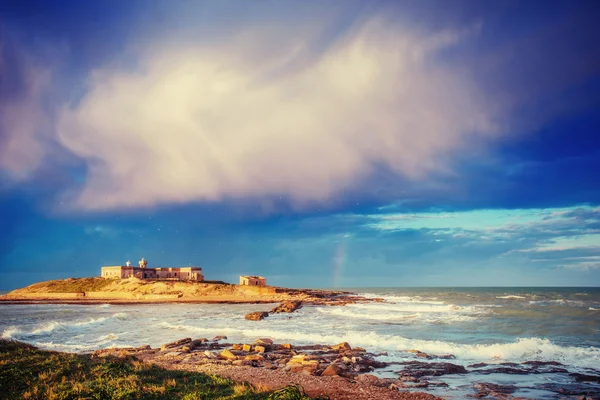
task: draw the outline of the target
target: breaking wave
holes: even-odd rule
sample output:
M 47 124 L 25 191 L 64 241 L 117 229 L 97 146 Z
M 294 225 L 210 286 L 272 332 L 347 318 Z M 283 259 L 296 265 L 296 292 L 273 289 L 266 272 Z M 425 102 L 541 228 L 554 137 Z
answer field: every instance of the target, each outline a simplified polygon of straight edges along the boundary
M 243 329 L 243 328 L 228 327 L 218 330 L 229 336 L 231 340 L 254 339 L 258 337 L 269 337 L 275 340 L 284 340 L 296 343 L 302 342 L 308 344 L 332 344 L 346 341 L 353 346 L 369 347 L 369 349 L 385 351 L 394 350 L 402 352 L 411 349 L 416 349 L 432 354 L 453 354 L 462 362 L 466 363 L 475 362 L 518 362 L 534 360 L 543 361 L 558 361 L 575 366 L 593 368 L 600 364 L 600 349 L 593 347 L 560 346 L 546 339 L 536 337 L 528 338 L 518 338 L 515 342 L 503 343 L 479 344 L 466 344 L 444 341 L 404 338 L 400 336 L 379 334 L 372 332 L 325 333 L 288 331 L 264 328 Z M 175 325 L 164 322 L 159 325 L 164 328 L 201 334 L 214 334 L 214 329 L 181 324 Z
M 68 322 L 53 321 L 47 322 L 37 326 L 30 330 L 25 330 L 25 329 L 12 326 L 4 330 L 2 334 L 2 338 L 7 339 L 16 339 L 46 335 L 59 330 L 64 331 L 75 329 L 104 322 L 109 318 L 106 317 L 101 317 L 97 318 L 91 318 L 87 320 L 67 323 Z

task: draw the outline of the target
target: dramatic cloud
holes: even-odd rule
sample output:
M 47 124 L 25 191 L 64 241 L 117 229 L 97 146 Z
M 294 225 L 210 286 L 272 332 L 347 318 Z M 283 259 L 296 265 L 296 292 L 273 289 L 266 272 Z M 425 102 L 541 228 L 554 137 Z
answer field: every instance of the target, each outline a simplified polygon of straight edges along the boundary
M 103 68 L 92 73 L 87 92 L 78 104 L 64 109 L 60 116 L 57 131 L 63 145 L 87 161 L 89 169 L 84 189 L 77 197 L 76 204 L 83 209 L 101 209 L 232 198 L 282 196 L 299 205 L 309 202 L 323 202 L 364 180 L 380 165 L 410 179 L 421 178 L 429 172 L 445 170 L 447 153 L 468 148 L 473 139 L 494 136 L 494 109 L 461 70 L 435 59 L 442 52 L 474 31 L 446 31 L 430 35 L 415 34 L 374 19 L 360 25 L 316 55 L 309 42 L 296 38 L 273 39 L 258 32 L 244 33 L 215 45 L 184 45 L 164 43 L 152 47 L 139 59 L 139 69 Z
M 6 171 L 13 180 L 22 180 L 28 178 L 32 172 L 42 164 L 47 150 L 47 145 L 44 141 L 51 130 L 51 120 L 43 105 L 44 95 L 49 86 L 51 75 L 48 69 L 35 64 L 35 60 L 6 40 L 0 40 L 0 172 Z

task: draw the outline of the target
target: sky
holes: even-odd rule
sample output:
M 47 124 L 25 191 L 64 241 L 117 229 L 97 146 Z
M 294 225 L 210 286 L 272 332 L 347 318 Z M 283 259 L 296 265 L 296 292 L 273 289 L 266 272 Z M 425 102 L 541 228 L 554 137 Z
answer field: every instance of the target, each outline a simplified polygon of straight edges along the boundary
M 99 275 L 102 265 L 119 265 L 145 257 L 149 267 L 201 265 L 206 279 L 236 282 L 240 274 L 264 275 L 271 285 L 294 287 L 499 286 L 600 286 L 600 38 L 600 5 L 597 1 L 496 2 L 466 1 L 277 1 L 105 0 L 75 1 L 11 0 L 0 3 L 0 290 L 9 290 L 42 280 Z

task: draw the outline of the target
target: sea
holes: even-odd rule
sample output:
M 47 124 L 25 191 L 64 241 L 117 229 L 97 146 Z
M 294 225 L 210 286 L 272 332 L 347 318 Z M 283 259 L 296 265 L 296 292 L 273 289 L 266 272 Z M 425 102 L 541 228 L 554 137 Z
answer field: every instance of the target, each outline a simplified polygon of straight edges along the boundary
M 210 339 L 218 335 L 226 335 L 229 343 L 251 342 L 258 338 L 266 337 L 280 343 L 333 345 L 342 342 L 366 348 L 370 352 L 378 354 L 377 359 L 391 364 L 387 367 L 374 372 L 381 377 L 396 377 L 408 361 L 449 362 L 475 370 L 473 364 L 507 365 L 532 361 L 557 361 L 568 371 L 519 375 L 507 373 L 445 375 L 428 379 L 438 385 L 415 389 L 454 399 L 463 398 L 476 393 L 474 386 L 478 381 L 514 387 L 513 396 L 536 399 L 570 398 L 548 389 L 557 387 L 586 389 L 600 394 L 600 385 L 593 382 L 576 383 L 570 373 L 600 376 L 600 288 L 512 288 L 353 288 L 348 290 L 368 297 L 382 298 L 386 301 L 342 306 L 306 306 L 291 314 L 277 314 L 260 321 L 245 320 L 244 315 L 249 312 L 270 310 L 276 304 L 141 304 L 115 305 L 105 304 L 83 305 L 61 304 L 0 304 L 0 330 L 2 338 L 19 340 L 47 349 L 83 353 L 110 347 L 135 347 L 148 344 L 153 347 L 185 337 Z M 407 350 L 417 350 L 432 355 L 454 355 L 451 360 L 424 360 Z

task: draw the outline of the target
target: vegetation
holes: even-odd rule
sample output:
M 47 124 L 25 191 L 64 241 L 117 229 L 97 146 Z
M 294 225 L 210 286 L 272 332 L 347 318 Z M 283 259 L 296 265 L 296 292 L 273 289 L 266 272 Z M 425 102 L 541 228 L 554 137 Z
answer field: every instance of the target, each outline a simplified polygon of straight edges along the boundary
M 27 291 L 32 292 L 65 293 L 74 293 L 83 292 L 100 291 L 107 286 L 111 285 L 114 281 L 98 277 L 91 278 L 71 278 L 63 280 L 55 280 L 37 283 L 26 288 Z
M 292 386 L 273 392 L 257 391 L 247 384 L 240 384 L 222 377 L 194 372 L 174 371 L 148 365 L 132 357 L 118 358 L 44 351 L 23 343 L 0 339 L 0 399 L 41 399 L 56 400 L 79 399 L 181 399 L 185 400 L 208 399 L 232 399 L 299 400 L 310 399 L 299 386 Z

